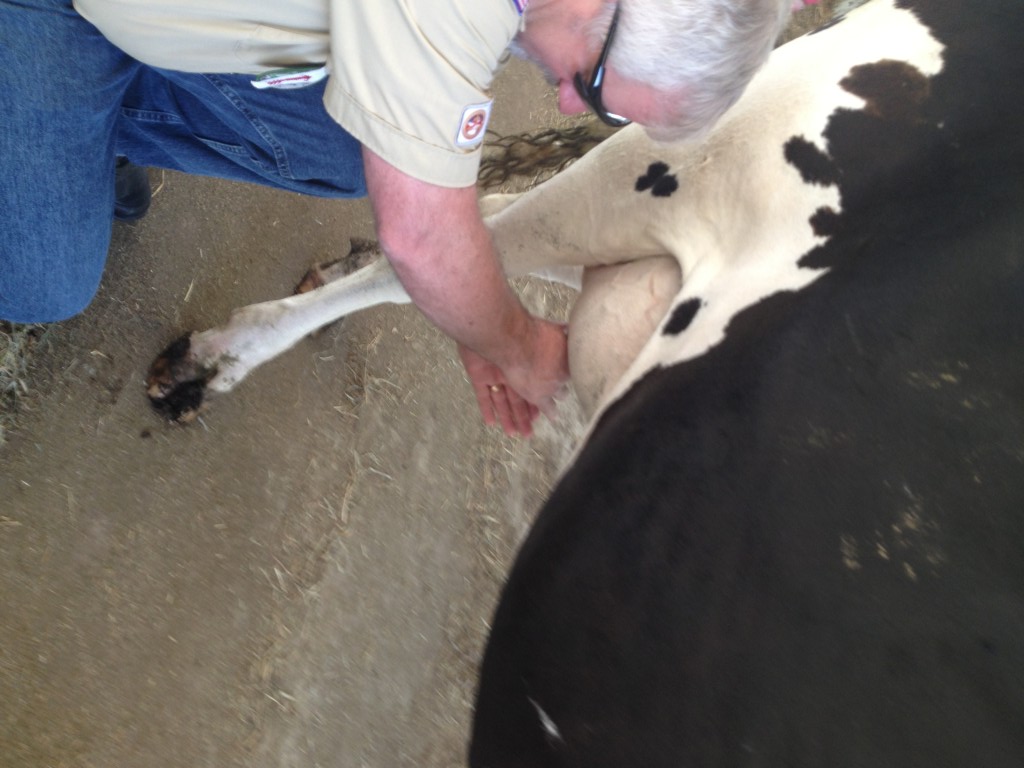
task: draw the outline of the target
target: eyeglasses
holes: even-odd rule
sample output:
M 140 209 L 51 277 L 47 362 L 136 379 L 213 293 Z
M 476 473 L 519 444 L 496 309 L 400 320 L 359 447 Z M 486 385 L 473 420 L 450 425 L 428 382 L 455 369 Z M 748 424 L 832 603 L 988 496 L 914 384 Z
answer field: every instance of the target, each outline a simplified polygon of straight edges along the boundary
M 628 118 L 608 112 L 602 103 L 601 94 L 605 72 L 606 62 L 615 33 L 621 7 L 617 4 L 613 14 L 609 30 L 596 65 L 590 78 L 589 82 L 585 82 L 581 73 L 577 72 L 574 77 L 574 85 L 580 97 L 596 115 L 601 121 L 610 126 L 619 127 L 627 125 L 631 122 Z

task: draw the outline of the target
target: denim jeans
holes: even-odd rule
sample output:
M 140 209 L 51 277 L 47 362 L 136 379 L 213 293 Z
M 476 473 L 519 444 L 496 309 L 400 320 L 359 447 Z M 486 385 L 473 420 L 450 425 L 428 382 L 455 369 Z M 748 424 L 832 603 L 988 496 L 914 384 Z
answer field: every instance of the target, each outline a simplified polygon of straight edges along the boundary
M 356 197 L 366 195 L 360 144 L 329 117 L 322 106 L 323 83 L 299 90 L 256 90 L 246 75 L 181 73 L 148 67 L 125 55 L 73 10 L 70 0 L 0 0 L 0 206 L 0 318 L 18 322 L 48 322 L 70 317 L 86 307 L 97 290 L 107 256 L 112 224 L 115 156 L 124 155 L 137 164 L 255 183 L 322 197 Z

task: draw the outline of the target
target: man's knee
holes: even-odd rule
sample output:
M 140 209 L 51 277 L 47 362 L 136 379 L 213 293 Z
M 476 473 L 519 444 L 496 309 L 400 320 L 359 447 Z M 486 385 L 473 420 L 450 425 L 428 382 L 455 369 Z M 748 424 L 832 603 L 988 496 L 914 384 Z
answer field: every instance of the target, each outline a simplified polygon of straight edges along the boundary
M 24 249 L 14 255 L 7 253 L 0 268 L 0 319 L 22 323 L 43 323 L 64 320 L 82 312 L 92 301 L 98 290 L 105 263 L 109 236 L 90 247 L 83 241 L 68 241 L 44 246 L 44 253 L 29 254 Z
M 75 286 L 60 292 L 41 290 L 18 294 L 5 289 L 0 290 L 0 319 L 17 323 L 45 323 L 56 322 L 68 319 L 84 311 L 93 299 L 98 288 L 98 284 L 84 286 Z

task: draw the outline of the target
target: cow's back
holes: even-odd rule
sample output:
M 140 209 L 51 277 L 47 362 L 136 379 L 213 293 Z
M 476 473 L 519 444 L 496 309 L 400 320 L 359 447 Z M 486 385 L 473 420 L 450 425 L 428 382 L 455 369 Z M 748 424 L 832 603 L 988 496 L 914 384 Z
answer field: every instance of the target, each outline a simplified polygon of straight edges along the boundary
M 851 74 L 869 109 L 837 111 L 826 130 L 829 170 L 840 184 L 843 210 L 820 216 L 826 244 L 802 256 L 803 265 L 829 270 L 806 288 L 769 297 L 735 315 L 722 342 L 700 357 L 649 373 L 607 410 L 540 515 L 517 559 L 495 617 L 482 671 L 471 759 L 474 766 L 832 766 L 1024 766 L 1024 44 L 1024 6 L 1018 1 L 910 2 L 944 45 L 942 73 L 930 80 L 883 62 Z M 903 83 L 904 99 L 894 99 L 892 83 Z

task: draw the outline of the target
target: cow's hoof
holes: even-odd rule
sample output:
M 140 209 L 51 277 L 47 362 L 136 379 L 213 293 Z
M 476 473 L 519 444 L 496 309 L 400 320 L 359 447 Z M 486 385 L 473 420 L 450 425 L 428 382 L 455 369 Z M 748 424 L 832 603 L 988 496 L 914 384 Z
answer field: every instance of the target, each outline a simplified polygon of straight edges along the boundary
M 147 393 L 152 407 L 169 421 L 185 424 L 194 420 L 201 411 L 208 383 L 216 373 L 216 369 L 199 365 L 191 353 L 191 338 L 187 334 L 170 344 L 152 363 L 147 378 Z

